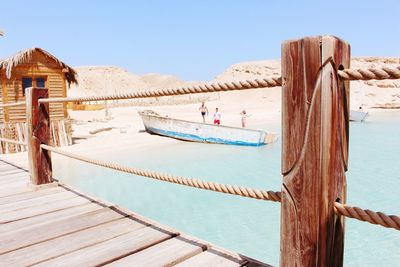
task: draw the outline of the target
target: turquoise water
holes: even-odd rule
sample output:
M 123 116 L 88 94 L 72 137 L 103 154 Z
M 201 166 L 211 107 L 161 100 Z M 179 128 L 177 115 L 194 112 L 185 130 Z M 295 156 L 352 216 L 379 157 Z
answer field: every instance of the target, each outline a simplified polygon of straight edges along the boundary
M 274 265 L 279 265 L 279 234 L 280 204 L 249 199 L 195 189 L 122 173 L 63 158 L 55 161 L 55 176 L 65 182 L 91 194 L 121 205 L 131 210 L 213 243 Z M 113 155 L 98 155 L 100 159 L 110 160 L 126 165 L 218 182 L 279 191 L 281 182 L 280 167 L 281 144 L 279 139 L 274 145 L 261 147 L 243 147 L 182 142 L 172 145 L 158 146 L 154 152 L 143 150 L 116 151 Z M 348 188 L 348 203 L 361 207 L 393 214 L 400 214 L 400 152 L 400 112 L 373 113 L 364 123 L 350 123 L 350 147 L 349 170 L 347 174 Z M 398 266 L 400 261 L 400 232 L 347 218 L 346 223 L 345 258 L 345 266 Z M 273 126 L 272 129 L 280 133 L 279 126 Z

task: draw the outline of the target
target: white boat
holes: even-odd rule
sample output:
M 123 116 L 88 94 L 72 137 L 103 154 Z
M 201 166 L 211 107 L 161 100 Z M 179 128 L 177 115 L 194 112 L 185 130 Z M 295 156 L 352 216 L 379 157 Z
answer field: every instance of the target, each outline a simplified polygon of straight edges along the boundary
M 255 146 L 259 146 L 275 142 L 278 136 L 274 133 L 261 130 L 256 130 L 225 126 L 220 126 L 216 125 L 170 118 L 161 116 L 150 110 L 145 111 L 139 111 L 139 115 L 141 116 L 144 125 L 147 132 L 160 135 L 188 141 L 236 145 Z
M 368 114 L 368 112 L 358 111 L 354 110 L 350 110 L 350 115 L 349 120 L 352 121 L 360 122 L 364 121 L 364 120 Z

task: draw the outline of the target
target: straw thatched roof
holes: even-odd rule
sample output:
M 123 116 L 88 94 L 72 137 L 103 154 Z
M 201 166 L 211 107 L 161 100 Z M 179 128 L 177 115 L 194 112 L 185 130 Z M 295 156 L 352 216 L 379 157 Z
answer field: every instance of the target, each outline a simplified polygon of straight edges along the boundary
M 77 74 L 75 70 L 64 63 L 48 52 L 40 48 L 33 47 L 19 52 L 12 56 L 4 59 L 0 60 L 0 69 L 5 69 L 7 79 L 11 79 L 13 68 L 21 64 L 28 63 L 32 58 L 33 52 L 38 52 L 49 58 L 62 68 L 67 81 L 70 85 L 72 83 L 77 84 Z

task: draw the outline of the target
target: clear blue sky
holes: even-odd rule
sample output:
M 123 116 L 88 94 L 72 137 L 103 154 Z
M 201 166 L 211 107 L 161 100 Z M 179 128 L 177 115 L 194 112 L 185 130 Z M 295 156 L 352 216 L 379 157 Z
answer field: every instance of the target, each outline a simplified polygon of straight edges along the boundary
M 352 45 L 352 55 L 389 56 L 400 57 L 400 0 L 364 1 L 339 0 L 325 1 L 299 1 L 235 0 L 219 1 L 215 0 L 191 1 L 178 0 L 152 1 L 93 1 L 88 0 L 50 1 L 39 0 L 31 1 L 5 0 L 1 2 L 0 29 L 5 30 L 5 36 L 0 39 L 0 58 L 5 57 L 22 49 L 34 46 L 40 47 L 52 53 L 71 66 L 90 65 L 116 65 L 138 74 L 154 72 L 176 75 L 185 80 L 209 80 L 232 64 L 244 61 L 271 59 L 280 58 L 280 46 L 282 41 L 309 35 L 332 34 L 344 39 Z

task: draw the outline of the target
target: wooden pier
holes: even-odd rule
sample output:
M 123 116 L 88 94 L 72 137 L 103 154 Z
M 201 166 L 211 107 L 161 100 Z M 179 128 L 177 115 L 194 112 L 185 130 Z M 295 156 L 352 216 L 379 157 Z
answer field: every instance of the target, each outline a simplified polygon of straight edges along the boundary
M 97 266 L 101 265 L 120 266 L 231 266 L 268 266 L 235 253 L 226 251 L 201 240 L 188 236 L 122 208 L 86 195 L 66 186 L 56 184 L 38 189 L 30 184 L 29 172 L 24 168 L 7 161 L 0 160 L 0 266 Z
M 67 186 L 54 182 L 51 152 L 87 163 L 156 180 L 207 190 L 256 199 L 281 202 L 280 253 L 280 266 L 343 266 L 345 216 L 400 230 L 400 217 L 346 205 L 346 173 L 348 165 L 349 125 L 349 80 L 400 79 L 400 69 L 350 69 L 350 46 L 341 39 L 331 36 L 316 36 L 283 42 L 282 48 L 282 76 L 238 82 L 207 84 L 172 89 L 143 91 L 130 94 L 94 96 L 74 98 L 48 98 L 48 90 L 44 88 L 26 88 L 27 143 L 3 139 L 1 141 L 27 146 L 28 157 L 17 159 L 26 165 L 21 167 L 0 158 L 0 266 L 101 266 L 105 265 L 134 266 L 270 266 L 241 255 L 224 250 L 206 242 L 186 235 L 110 203 L 88 196 Z M 141 98 L 234 90 L 243 90 L 282 85 L 282 189 L 278 192 L 241 187 L 236 185 L 222 184 L 135 168 L 71 153 L 57 148 L 51 143 L 49 103 L 59 103 Z M 25 169 L 29 162 L 30 173 Z

